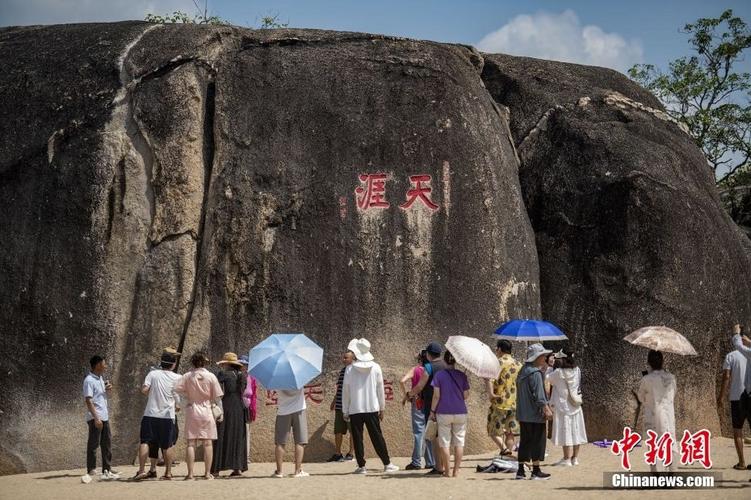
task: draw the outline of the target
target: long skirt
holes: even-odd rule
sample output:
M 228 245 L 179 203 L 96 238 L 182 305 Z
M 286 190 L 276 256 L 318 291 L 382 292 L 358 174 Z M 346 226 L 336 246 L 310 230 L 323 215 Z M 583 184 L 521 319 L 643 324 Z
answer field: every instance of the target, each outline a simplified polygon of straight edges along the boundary
M 554 417 L 552 424 L 552 443 L 556 446 L 573 446 L 587 443 L 587 438 L 583 411 L 580 410 L 572 415 L 566 415 L 565 413 L 556 411 Z

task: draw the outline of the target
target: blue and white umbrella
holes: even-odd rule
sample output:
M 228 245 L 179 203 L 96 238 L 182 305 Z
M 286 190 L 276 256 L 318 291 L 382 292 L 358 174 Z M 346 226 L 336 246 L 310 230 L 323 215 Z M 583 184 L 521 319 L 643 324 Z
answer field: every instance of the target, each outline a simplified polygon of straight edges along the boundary
M 493 334 L 498 337 L 516 341 L 538 342 L 567 340 L 568 338 L 558 327 L 551 323 L 545 321 L 533 320 L 511 320 L 500 326 Z
M 300 389 L 321 373 L 323 354 L 323 349 L 302 333 L 278 333 L 272 335 L 250 350 L 248 372 L 266 388 L 274 390 L 287 390 Z

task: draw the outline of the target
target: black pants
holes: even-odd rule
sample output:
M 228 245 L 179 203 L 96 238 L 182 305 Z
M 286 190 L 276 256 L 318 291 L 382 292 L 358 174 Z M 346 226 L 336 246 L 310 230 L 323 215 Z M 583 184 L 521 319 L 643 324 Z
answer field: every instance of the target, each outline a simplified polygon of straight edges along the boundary
M 545 459 L 546 439 L 546 423 L 526 422 L 519 422 L 520 426 L 520 438 L 518 452 L 518 463 L 530 461 L 541 461 Z
M 363 413 L 350 415 L 351 431 L 357 463 L 359 467 L 364 467 L 366 463 L 364 456 L 364 441 L 363 426 L 366 427 L 372 443 L 377 454 L 385 466 L 391 463 L 387 448 L 380 425 L 380 422 L 377 411 L 372 413 Z
M 88 421 L 88 435 L 86 459 L 87 461 L 87 473 L 96 469 L 96 451 L 101 445 L 102 467 L 102 471 L 111 470 L 111 435 L 108 421 L 102 421 L 102 429 L 97 429 L 93 419 Z

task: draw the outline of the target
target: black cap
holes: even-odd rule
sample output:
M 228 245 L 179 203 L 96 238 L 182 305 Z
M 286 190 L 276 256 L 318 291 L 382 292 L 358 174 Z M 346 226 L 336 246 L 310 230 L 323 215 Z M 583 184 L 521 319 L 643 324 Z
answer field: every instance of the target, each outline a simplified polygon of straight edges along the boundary
M 177 359 L 175 355 L 166 352 L 162 354 L 160 362 L 166 365 L 170 365 L 176 363 Z
M 439 355 L 443 352 L 443 348 L 440 343 L 434 341 L 432 342 L 431 342 L 426 346 L 425 351 L 431 354 L 435 355 Z

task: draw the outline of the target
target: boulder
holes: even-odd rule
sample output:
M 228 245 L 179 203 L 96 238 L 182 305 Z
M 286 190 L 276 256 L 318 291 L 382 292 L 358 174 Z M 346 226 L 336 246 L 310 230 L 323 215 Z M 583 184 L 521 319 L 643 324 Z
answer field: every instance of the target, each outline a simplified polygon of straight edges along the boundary
M 482 85 L 482 56 L 467 47 L 362 34 L 304 30 L 258 31 L 221 26 L 161 25 L 126 23 L 0 29 L 0 136 L 0 236 L 6 243 L 0 257 L 0 323 L 4 326 L 0 378 L 7 392 L 0 405 L 1 473 L 80 467 L 84 462 L 86 432 L 81 385 L 91 354 L 106 355 L 114 388 L 111 405 L 115 463 L 132 462 L 145 399 L 137 389 L 165 345 L 177 345 L 187 356 L 202 348 L 216 361 L 226 351 L 244 352 L 274 331 L 303 332 L 326 348 L 323 373 L 309 390 L 311 442 L 306 459 L 321 460 L 333 451 L 333 419 L 329 410 L 342 353 L 351 337 L 369 337 L 393 395 L 386 408 L 386 436 L 392 455 L 409 455 L 412 443 L 408 408 L 399 404 L 398 382 L 426 341 L 461 334 L 485 337 L 505 318 L 540 315 L 537 257 L 533 232 L 522 200 L 517 159 L 506 119 Z M 273 455 L 274 394 L 260 394 L 260 415 L 252 430 L 252 459 L 269 461 Z M 492 447 L 484 432 L 485 406 L 481 381 L 474 378 L 468 453 Z
M 646 366 L 646 351 L 620 340 L 633 330 L 646 325 L 667 325 L 686 335 L 699 353 L 699 357 L 666 356 L 666 366 L 678 377 L 677 430 L 707 428 L 714 432 L 720 431 L 720 419 L 728 419 L 724 408 L 720 417 L 715 405 L 721 361 L 730 348 L 731 326 L 751 319 L 751 243 L 723 210 L 706 160 L 687 134 L 671 120 L 653 96 L 614 70 L 502 55 L 486 55 L 482 78 L 494 99 L 509 110 L 512 135 L 521 161 L 520 176 L 525 203 L 535 232 L 540 265 L 542 316 L 562 326 L 581 361 L 587 430 L 590 438 L 617 437 L 624 425 L 635 425 L 635 404 L 631 393 Z

